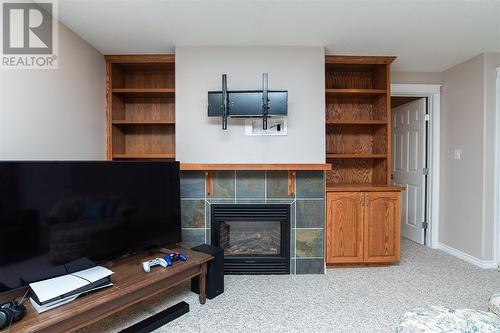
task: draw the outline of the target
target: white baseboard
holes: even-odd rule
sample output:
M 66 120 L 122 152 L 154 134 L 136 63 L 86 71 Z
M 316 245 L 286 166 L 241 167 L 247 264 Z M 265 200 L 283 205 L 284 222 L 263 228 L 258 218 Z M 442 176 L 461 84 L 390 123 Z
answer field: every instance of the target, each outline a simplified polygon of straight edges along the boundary
M 461 259 L 478 267 L 485 269 L 498 269 L 497 263 L 493 260 L 486 260 L 480 259 L 449 246 L 441 243 L 437 243 L 437 248 L 449 254 Z

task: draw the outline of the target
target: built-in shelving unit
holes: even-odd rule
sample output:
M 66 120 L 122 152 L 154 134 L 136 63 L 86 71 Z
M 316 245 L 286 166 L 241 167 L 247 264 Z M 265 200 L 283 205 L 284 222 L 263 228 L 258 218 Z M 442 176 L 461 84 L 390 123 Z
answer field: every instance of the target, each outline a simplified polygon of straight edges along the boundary
M 114 55 L 106 57 L 107 129 L 107 158 L 120 160 L 125 159 L 175 159 L 175 57 L 171 55 Z
M 391 136 L 390 95 L 390 65 L 395 58 L 391 57 L 325 56 L 326 89 L 326 156 L 327 162 L 332 164 L 332 170 L 327 172 L 327 186 L 390 185 Z

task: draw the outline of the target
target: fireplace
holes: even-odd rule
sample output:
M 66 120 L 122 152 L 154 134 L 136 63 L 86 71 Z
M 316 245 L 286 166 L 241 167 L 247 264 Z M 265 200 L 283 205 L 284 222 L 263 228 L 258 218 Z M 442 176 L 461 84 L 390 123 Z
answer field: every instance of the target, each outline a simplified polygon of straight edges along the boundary
M 213 204 L 211 208 L 211 243 L 224 249 L 224 268 L 225 274 L 290 274 L 290 206 L 281 204 Z

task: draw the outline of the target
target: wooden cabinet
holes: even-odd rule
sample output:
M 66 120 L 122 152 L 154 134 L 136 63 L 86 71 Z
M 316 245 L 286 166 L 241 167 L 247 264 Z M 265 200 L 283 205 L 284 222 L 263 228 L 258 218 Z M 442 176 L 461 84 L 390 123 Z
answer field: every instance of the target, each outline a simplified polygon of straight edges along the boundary
M 363 261 L 363 207 L 362 202 L 363 198 L 362 193 L 356 192 L 335 192 L 327 194 L 327 222 L 326 253 L 327 263 L 357 263 Z
M 400 260 L 400 191 L 395 191 L 374 192 L 327 192 L 327 215 L 326 260 L 328 264 L 392 263 Z
M 400 192 L 368 192 L 364 194 L 365 198 L 364 202 L 363 217 L 364 235 L 363 233 L 364 257 L 363 255 L 364 262 L 371 262 L 375 263 L 384 262 L 397 262 L 400 258 L 400 223 L 401 219 L 400 198 Z

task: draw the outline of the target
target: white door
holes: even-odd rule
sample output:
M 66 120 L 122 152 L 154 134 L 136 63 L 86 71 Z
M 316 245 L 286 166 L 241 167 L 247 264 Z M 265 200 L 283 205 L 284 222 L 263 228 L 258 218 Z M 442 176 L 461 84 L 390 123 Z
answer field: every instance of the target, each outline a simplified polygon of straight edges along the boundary
M 394 108 L 392 109 L 393 125 L 393 183 L 404 186 L 407 190 L 403 192 L 401 230 L 402 236 L 424 245 L 424 229 L 422 224 L 425 220 L 425 192 L 426 194 L 424 169 L 425 165 L 426 143 L 426 128 L 425 124 L 426 104 L 426 99 L 422 98 Z

